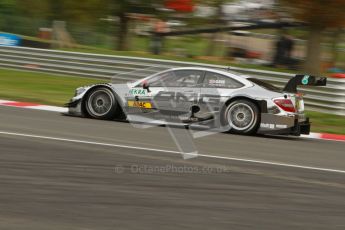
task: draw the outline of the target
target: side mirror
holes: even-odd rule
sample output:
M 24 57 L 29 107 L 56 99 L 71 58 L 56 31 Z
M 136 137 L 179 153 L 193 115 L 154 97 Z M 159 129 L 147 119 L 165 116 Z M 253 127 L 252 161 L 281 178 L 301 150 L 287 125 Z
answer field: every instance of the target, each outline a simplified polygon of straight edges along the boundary
M 199 112 L 200 111 L 200 107 L 196 105 L 193 105 L 191 108 L 191 112 L 194 114 Z
M 194 105 L 190 108 L 191 112 L 191 118 L 195 118 L 195 114 L 199 112 L 200 111 L 200 107 L 196 105 Z
M 145 89 L 149 92 L 148 93 L 152 92 L 149 90 L 149 85 L 147 81 L 144 81 L 142 84 L 143 89 Z

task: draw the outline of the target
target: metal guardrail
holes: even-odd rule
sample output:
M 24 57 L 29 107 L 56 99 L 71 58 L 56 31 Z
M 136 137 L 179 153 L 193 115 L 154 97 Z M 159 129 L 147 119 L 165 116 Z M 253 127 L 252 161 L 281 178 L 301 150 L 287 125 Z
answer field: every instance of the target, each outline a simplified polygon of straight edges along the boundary
M 223 69 L 228 69 L 227 66 L 165 60 L 132 57 L 83 53 L 18 47 L 0 47 L 0 67 L 37 71 L 69 75 L 121 81 L 135 80 L 168 68 L 177 67 L 193 66 Z M 327 86 L 323 87 L 303 87 L 300 91 L 305 94 L 306 109 L 310 110 L 341 115 L 345 115 L 345 79 L 333 79 L 329 78 Z M 283 87 L 289 79 L 294 76 L 293 74 L 261 70 L 232 67 L 231 70 L 265 80 L 279 87 Z

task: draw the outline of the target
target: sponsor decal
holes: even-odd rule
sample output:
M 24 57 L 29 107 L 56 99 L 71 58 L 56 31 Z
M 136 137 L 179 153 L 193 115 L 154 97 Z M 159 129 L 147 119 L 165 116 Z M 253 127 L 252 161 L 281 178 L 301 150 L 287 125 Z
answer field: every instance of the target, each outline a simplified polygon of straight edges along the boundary
M 260 126 L 261 128 L 274 129 L 284 129 L 289 127 L 287 125 L 279 124 L 273 124 L 265 123 L 261 123 Z
M 221 80 L 214 79 L 210 79 L 209 82 L 209 84 L 216 84 L 225 85 L 225 80 L 219 79 Z
M 277 124 L 276 123 L 276 128 L 283 129 L 287 128 L 287 125 Z
M 309 78 L 310 76 L 309 75 L 305 75 L 302 80 L 302 84 L 305 85 L 307 85 L 309 82 Z
M 261 122 L 260 127 L 264 128 L 273 129 L 275 128 L 275 124 L 263 123 L 262 124 Z
M 143 89 L 140 88 L 136 89 L 131 89 L 129 90 L 129 94 L 133 96 L 143 96 L 148 95 L 148 93 L 147 89 Z
M 128 101 L 128 106 L 130 107 L 134 107 L 143 108 L 150 109 L 152 108 L 152 104 L 150 102 L 138 101 Z
M 18 46 L 20 45 L 21 37 L 20 37 L 16 35 L 1 33 L 0 34 L 0 46 Z

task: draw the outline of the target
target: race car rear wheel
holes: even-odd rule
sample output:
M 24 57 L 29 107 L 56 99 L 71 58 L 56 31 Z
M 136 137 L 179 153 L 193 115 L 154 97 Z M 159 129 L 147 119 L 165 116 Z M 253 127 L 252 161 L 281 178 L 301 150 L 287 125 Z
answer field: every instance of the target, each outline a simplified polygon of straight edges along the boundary
M 85 107 L 87 112 L 92 118 L 101 119 L 111 119 L 115 117 L 117 109 L 117 104 L 116 99 L 113 93 L 109 88 L 105 87 L 99 87 L 92 90 L 91 91 L 87 96 L 85 102 Z
M 252 101 L 246 100 L 240 99 L 242 100 L 237 100 L 230 103 L 227 107 L 225 111 L 225 119 L 227 124 L 229 128 L 229 132 L 240 134 L 252 134 L 256 133 L 260 121 L 259 116 L 260 111 L 257 106 Z

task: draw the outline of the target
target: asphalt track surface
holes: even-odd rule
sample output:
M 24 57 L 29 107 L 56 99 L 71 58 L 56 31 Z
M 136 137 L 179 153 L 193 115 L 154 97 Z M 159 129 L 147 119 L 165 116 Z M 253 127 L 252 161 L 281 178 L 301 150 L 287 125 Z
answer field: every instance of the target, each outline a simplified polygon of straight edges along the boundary
M 0 107 L 0 229 L 17 229 L 33 230 L 42 229 L 117 229 L 345 229 L 345 143 L 341 142 L 285 137 L 253 137 L 224 134 L 215 134 L 195 139 L 194 143 L 201 156 L 192 159 L 184 160 L 166 127 L 158 127 L 142 129 L 127 123 L 86 119 L 64 116 L 57 113 L 7 107 Z

